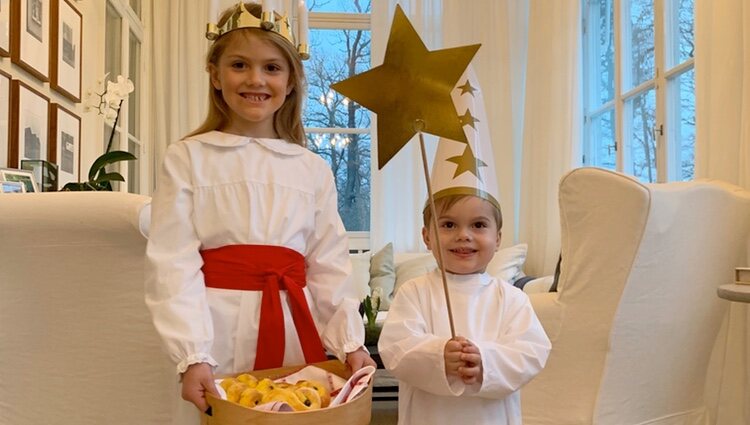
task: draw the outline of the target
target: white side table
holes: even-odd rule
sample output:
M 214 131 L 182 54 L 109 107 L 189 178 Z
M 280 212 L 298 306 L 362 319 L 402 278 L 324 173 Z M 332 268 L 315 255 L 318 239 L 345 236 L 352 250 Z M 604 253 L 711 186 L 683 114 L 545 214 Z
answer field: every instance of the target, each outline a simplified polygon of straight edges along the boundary
M 726 299 L 732 301 L 739 302 L 750 303 L 750 285 L 730 284 L 721 285 L 717 290 L 717 293 L 720 298 Z

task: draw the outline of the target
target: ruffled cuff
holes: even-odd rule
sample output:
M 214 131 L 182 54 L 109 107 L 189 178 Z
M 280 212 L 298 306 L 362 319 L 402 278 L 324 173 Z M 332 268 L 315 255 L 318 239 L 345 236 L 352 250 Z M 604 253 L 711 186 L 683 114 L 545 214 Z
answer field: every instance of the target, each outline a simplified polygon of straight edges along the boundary
M 214 368 L 218 367 L 218 363 L 208 354 L 204 353 L 197 353 L 189 356 L 180 362 L 178 364 L 176 369 L 178 375 L 184 373 L 190 365 L 200 363 L 207 363 Z

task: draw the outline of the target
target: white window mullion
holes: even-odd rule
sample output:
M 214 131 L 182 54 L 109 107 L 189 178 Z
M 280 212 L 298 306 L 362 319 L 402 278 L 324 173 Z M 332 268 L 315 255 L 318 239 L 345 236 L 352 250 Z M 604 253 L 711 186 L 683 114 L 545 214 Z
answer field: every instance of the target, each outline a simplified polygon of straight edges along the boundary
M 615 145 L 617 150 L 616 157 L 616 171 L 625 172 L 623 165 L 627 162 L 626 147 L 624 141 L 624 122 L 623 118 L 625 105 L 621 94 L 623 90 L 623 71 L 625 68 L 624 56 L 622 47 L 624 20 L 623 8 L 626 7 L 626 0 L 613 0 L 614 4 L 614 14 L 615 62 Z
M 671 162 L 668 157 L 668 147 L 674 145 L 669 138 L 670 131 L 667 125 L 666 114 L 666 100 L 668 89 L 664 71 L 666 69 L 665 48 L 665 37 L 667 28 L 665 28 L 665 9 L 664 0 L 655 0 L 654 4 L 655 10 L 654 20 L 655 54 L 655 77 L 656 105 L 655 128 L 653 129 L 656 148 L 656 158 L 657 182 L 664 182 L 668 181 L 668 168 Z

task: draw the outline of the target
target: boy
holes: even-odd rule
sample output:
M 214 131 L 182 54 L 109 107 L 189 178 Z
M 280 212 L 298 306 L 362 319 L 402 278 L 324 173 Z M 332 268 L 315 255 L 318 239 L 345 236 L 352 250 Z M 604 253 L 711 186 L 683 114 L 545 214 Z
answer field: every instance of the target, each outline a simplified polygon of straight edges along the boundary
M 433 227 L 429 207 L 424 210 L 423 240 L 436 258 L 436 240 L 440 239 L 455 328 L 456 337 L 452 338 L 440 270 L 406 282 L 399 289 L 391 306 L 379 340 L 378 348 L 385 367 L 399 380 L 399 425 L 416 424 L 497 424 L 522 425 L 519 389 L 544 368 L 551 345 L 525 293 L 484 272 L 500 245 L 502 221 L 497 192 L 486 120 L 481 116 L 475 133 L 468 134 L 469 144 L 441 139 L 438 146 L 432 177 L 438 228 Z M 482 111 L 481 96 L 454 91 L 453 96 L 458 110 Z M 459 84 L 469 84 L 467 77 L 459 80 Z

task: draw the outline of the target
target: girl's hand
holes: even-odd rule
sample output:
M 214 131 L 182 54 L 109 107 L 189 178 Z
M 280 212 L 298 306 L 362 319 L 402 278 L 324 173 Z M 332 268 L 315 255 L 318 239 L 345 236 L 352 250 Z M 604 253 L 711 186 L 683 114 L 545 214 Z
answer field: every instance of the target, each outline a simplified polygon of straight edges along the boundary
M 366 366 L 370 366 L 377 367 L 376 362 L 370 357 L 368 352 L 365 349 L 361 348 L 353 352 L 347 353 L 346 358 L 346 363 L 350 368 L 352 372 L 354 372 Z
M 447 341 L 444 347 L 444 359 L 446 376 L 459 376 L 459 368 L 465 365 L 460 358 L 462 354 L 461 350 L 463 345 L 460 336 Z
M 483 382 L 483 372 L 481 354 L 478 348 L 468 340 L 464 340 L 462 343 L 462 348 L 460 358 L 464 365 L 460 367 L 458 371 L 461 378 L 465 384 L 469 385 Z
M 205 393 L 210 393 L 219 396 L 216 389 L 211 366 L 207 363 L 197 363 L 189 366 L 187 370 L 182 375 L 182 398 L 194 404 L 201 412 L 205 412 L 209 406 L 207 402 Z

